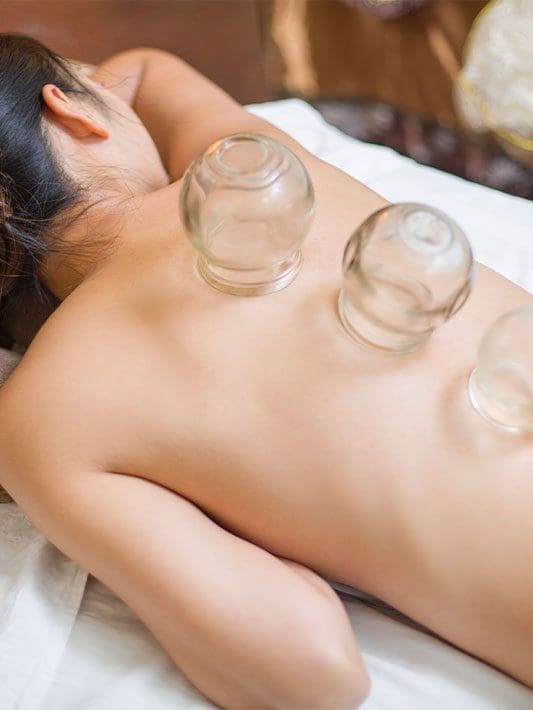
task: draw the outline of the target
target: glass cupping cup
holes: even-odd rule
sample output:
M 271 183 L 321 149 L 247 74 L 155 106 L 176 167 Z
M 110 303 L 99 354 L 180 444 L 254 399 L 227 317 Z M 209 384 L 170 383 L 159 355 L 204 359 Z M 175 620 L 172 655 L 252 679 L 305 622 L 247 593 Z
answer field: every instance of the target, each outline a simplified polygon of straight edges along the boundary
M 355 231 L 347 243 L 343 260 L 343 283 L 338 302 L 339 316 L 347 332 L 360 344 L 369 348 L 395 353 L 410 353 L 421 347 L 435 329 L 460 309 L 470 294 L 474 268 L 474 263 L 470 244 L 459 226 L 441 211 L 427 205 L 415 203 L 400 203 L 390 205 L 373 213 Z
M 282 143 L 261 134 L 234 134 L 215 142 L 189 166 L 184 178 L 180 201 L 181 217 L 189 237 L 199 254 L 198 264 L 199 272 L 210 285 L 227 293 L 243 296 L 253 296 L 271 293 L 286 287 L 297 275 L 301 260 L 300 247 L 310 227 L 314 213 L 314 191 L 309 175 L 300 160 Z
M 533 431 L 533 306 L 526 306 L 508 312 L 496 320 L 483 337 L 479 349 L 477 365 L 469 377 L 468 388 L 471 403 L 480 415 L 499 428 L 512 432 L 521 433 Z

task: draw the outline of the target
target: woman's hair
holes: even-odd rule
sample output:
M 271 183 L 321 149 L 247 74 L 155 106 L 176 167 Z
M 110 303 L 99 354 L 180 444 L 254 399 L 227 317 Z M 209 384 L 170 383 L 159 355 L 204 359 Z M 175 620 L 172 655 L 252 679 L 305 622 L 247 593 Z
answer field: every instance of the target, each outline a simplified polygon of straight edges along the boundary
M 45 84 L 54 84 L 66 94 L 76 94 L 103 107 L 103 101 L 81 81 L 66 60 L 30 37 L 16 34 L 0 34 L 0 312 L 2 307 L 2 298 L 23 282 L 28 286 L 29 281 L 41 299 L 46 291 L 38 278 L 38 269 L 45 255 L 55 251 L 64 251 L 67 245 L 61 240 L 60 232 L 66 225 L 65 218 L 72 219 L 72 209 L 81 202 L 81 188 L 67 174 L 54 151 L 51 139 L 47 133 L 43 119 L 44 103 L 41 90 Z

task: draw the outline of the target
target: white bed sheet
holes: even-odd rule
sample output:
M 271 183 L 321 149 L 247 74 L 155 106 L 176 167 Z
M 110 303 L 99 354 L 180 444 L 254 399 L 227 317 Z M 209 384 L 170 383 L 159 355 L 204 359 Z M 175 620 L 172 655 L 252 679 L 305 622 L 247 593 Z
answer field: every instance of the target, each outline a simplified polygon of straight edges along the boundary
M 72 562 L 48 542 L 14 503 L 0 505 L 0 710 L 202 710 L 215 707 L 187 682 L 136 615 L 105 586 Z M 288 100 L 250 107 L 253 112 L 280 126 L 313 152 L 361 180 L 392 201 L 421 201 L 444 209 L 462 225 L 470 239 L 477 259 L 533 292 L 533 204 L 418 165 L 386 148 L 368 145 L 351 138 L 325 123 L 318 113 L 300 100 Z M 373 690 L 364 710 L 533 710 L 533 692 L 508 677 L 436 639 L 388 617 L 354 599 L 343 598 L 372 678 Z

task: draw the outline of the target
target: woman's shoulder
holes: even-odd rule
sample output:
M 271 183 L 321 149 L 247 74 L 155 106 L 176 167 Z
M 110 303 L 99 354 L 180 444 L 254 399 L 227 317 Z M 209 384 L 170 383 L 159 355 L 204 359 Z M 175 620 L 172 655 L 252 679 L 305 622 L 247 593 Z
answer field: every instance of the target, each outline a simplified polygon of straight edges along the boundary
M 122 307 L 112 307 L 112 284 L 100 279 L 93 289 L 76 291 L 64 301 L 42 326 L 15 369 L 0 391 L 0 484 L 9 490 L 18 490 L 20 476 L 37 486 L 44 472 L 69 470 L 84 466 L 88 470 L 97 467 L 101 448 L 110 445 L 111 432 L 110 421 L 117 421 L 117 412 L 127 413 L 126 375 L 122 372 L 127 355 L 124 332 L 128 327 L 128 318 Z M 99 292 L 101 303 L 96 305 L 90 301 Z
M 180 183 L 174 183 L 148 194 L 129 209 L 128 222 L 123 230 L 117 250 L 76 287 L 41 326 L 16 369 L 0 392 L 0 405 L 6 398 L 26 398 L 34 388 L 59 390 L 55 378 L 69 381 L 69 387 L 74 388 L 77 377 L 95 369 L 97 363 L 120 357 L 120 350 L 132 336 L 140 306 L 164 285 L 163 270 L 178 269 L 182 251 L 188 252 L 179 220 L 177 205 Z M 184 244 L 184 250 L 175 246 L 179 243 Z M 186 253 L 183 258 L 190 259 L 190 254 Z
M 69 411 L 74 412 L 77 406 L 98 390 L 98 382 L 107 376 L 106 362 L 111 365 L 112 356 L 120 353 L 120 337 L 128 323 L 128 293 L 119 294 L 121 286 L 115 272 L 110 271 L 84 282 L 69 295 L 48 318 L 40 328 L 15 369 L 0 390 L 0 416 L 12 417 L 16 411 L 27 419 L 49 421 L 54 409 L 59 418 L 61 411 L 67 417 Z

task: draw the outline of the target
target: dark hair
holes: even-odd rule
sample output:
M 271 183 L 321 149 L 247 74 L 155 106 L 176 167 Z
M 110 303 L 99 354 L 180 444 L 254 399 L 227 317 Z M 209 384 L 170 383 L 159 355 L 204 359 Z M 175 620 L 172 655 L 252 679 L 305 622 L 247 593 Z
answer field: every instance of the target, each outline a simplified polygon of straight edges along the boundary
M 20 34 L 0 34 L 0 308 L 2 298 L 23 280 L 32 282 L 34 288 L 41 297 L 46 292 L 38 277 L 38 268 L 45 254 L 66 249 L 60 237 L 60 228 L 66 226 L 61 220 L 79 203 L 81 189 L 67 174 L 59 162 L 44 128 L 42 117 L 44 104 L 41 92 L 44 85 L 50 83 L 57 85 L 65 94 L 77 94 L 102 106 L 102 100 L 82 83 L 67 61 L 34 39 Z

